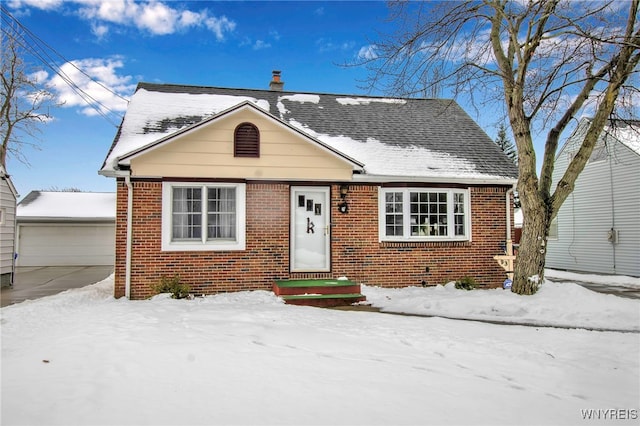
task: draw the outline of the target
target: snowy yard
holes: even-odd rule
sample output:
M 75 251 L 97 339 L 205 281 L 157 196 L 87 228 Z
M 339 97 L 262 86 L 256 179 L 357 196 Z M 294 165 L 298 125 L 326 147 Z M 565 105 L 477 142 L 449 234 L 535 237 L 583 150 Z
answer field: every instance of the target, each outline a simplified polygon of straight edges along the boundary
M 112 296 L 113 279 L 101 283 L 1 309 L 2 349 L 2 425 L 164 425 L 288 424 L 293 425 L 564 424 L 637 424 L 640 406 L 640 301 L 595 293 L 572 283 L 546 282 L 536 296 L 521 297 L 502 290 L 459 291 L 451 287 L 388 289 L 363 287 L 369 301 L 387 311 L 532 324 L 537 326 L 503 325 L 482 322 L 286 306 L 270 292 L 245 292 L 179 301 L 162 296 L 146 301 L 115 300 Z M 627 332 L 594 331 L 583 328 L 627 330 Z M 637 285 L 637 279 L 629 279 L 630 285 Z

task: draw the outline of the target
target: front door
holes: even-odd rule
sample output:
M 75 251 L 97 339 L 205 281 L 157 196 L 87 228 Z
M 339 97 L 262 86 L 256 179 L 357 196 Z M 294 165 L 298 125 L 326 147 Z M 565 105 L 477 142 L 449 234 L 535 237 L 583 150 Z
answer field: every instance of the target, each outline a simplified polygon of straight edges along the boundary
M 331 233 L 329 204 L 330 196 L 330 187 L 308 187 L 292 186 L 291 191 L 291 272 L 325 272 L 330 271 L 330 233 Z

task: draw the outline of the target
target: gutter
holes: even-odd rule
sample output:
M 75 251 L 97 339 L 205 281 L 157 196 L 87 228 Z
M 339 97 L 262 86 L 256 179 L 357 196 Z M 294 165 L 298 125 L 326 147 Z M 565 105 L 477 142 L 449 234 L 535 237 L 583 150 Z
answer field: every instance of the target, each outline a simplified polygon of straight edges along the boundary
M 115 223 L 115 217 L 64 217 L 42 216 L 18 216 L 16 222 L 24 223 L 49 223 L 53 224 L 58 223 L 63 224 L 67 223 L 90 224 L 102 223 L 109 224 Z
M 362 174 L 354 174 L 353 178 L 353 182 L 371 183 L 425 183 L 451 184 L 472 185 L 508 185 L 514 187 L 517 183 L 517 179 L 507 177 L 491 176 L 482 177 L 482 176 L 475 177 L 439 176 L 402 176 L 384 175 Z

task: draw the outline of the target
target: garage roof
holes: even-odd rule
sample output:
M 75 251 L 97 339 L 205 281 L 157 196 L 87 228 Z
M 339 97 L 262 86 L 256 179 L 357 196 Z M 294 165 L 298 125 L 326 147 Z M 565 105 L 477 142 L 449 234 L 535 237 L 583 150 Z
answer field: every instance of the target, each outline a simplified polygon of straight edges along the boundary
M 115 221 L 116 201 L 116 193 L 77 192 L 32 191 L 18 203 L 16 213 L 18 221 L 104 221 Z

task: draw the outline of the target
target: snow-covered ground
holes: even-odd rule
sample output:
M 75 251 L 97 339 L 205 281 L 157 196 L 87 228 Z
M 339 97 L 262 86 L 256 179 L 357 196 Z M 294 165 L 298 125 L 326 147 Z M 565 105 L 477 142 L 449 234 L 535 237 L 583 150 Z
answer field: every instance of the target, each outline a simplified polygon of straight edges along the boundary
M 398 289 L 385 289 L 377 287 L 364 287 L 368 302 L 385 312 L 395 312 L 517 324 L 528 324 L 542 326 L 585 328 L 600 330 L 620 330 L 640 332 L 640 300 L 624 299 L 611 294 L 596 293 L 572 282 L 555 282 L 549 278 L 534 297 L 523 297 L 501 289 L 466 291 L 456 290 L 454 284 L 424 288 L 418 287 L 410 287 Z M 640 288 L 640 279 L 626 276 L 609 276 L 587 275 L 551 270 L 546 271 L 547 276 L 565 280 L 576 280 L 634 288 Z
M 173 300 L 162 295 L 147 301 L 115 300 L 112 296 L 113 278 L 86 287 L 1 309 L 2 354 L 1 425 L 81 425 L 187 425 L 276 424 L 303 425 L 506 424 L 638 424 L 640 405 L 640 301 L 596 293 L 569 282 L 546 281 L 536 296 L 517 296 L 502 290 L 461 291 L 451 287 L 388 289 L 367 286 L 363 289 L 369 301 L 383 310 L 577 328 L 506 325 L 432 317 L 406 316 L 288 306 L 268 291 L 240 292 L 190 300 Z M 629 332 L 592 331 L 584 328 L 617 329 Z

